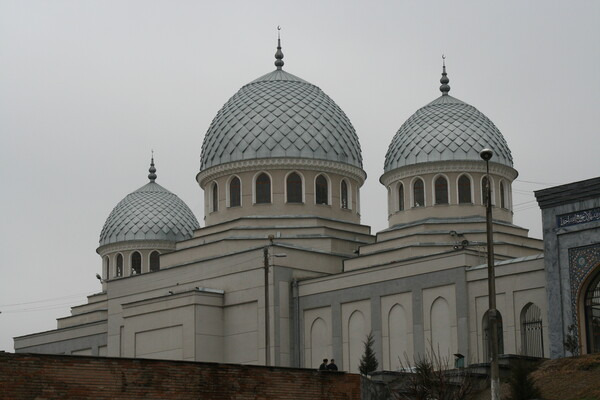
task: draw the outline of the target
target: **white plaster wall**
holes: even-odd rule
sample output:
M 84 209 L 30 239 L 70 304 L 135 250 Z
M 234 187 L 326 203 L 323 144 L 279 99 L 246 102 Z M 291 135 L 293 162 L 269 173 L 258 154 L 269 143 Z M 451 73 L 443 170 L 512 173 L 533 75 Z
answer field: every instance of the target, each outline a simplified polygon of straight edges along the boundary
M 453 360 L 453 354 L 457 353 L 458 346 L 457 337 L 458 334 L 457 329 L 456 304 L 455 285 L 447 285 L 423 290 L 423 304 L 424 334 L 426 350 L 433 351 L 441 357 L 446 358 L 450 364 Z
M 140 358 L 166 359 L 177 360 L 183 359 L 183 325 L 177 325 L 175 326 L 159 328 L 135 333 L 135 349 L 134 356 Z
M 344 370 L 357 373 L 361 356 L 364 352 L 364 342 L 371 329 L 371 307 L 369 299 L 355 302 L 347 303 L 342 304 L 342 329 L 343 365 Z
M 282 366 L 290 366 L 290 355 L 291 351 L 290 344 L 290 286 L 288 282 L 279 282 L 278 286 L 279 296 L 278 307 L 277 305 L 276 314 L 280 315 L 277 321 L 279 334 L 278 338 L 279 344 L 276 343 L 276 350 L 275 354 L 279 354 L 279 361 L 275 364 Z
M 323 307 L 304 311 L 304 367 L 309 368 L 317 368 L 324 358 L 332 358 L 332 326 L 331 307 Z
M 248 364 L 259 364 L 259 357 L 258 353 L 259 349 L 258 320 L 258 303 L 255 301 L 229 306 L 224 308 L 224 362 Z
M 92 349 L 90 348 L 85 348 L 87 349 L 82 349 L 73 351 L 72 350 L 71 355 L 92 356 Z
M 383 354 L 382 360 L 383 364 L 382 367 L 386 370 L 397 370 L 401 368 L 401 363 L 406 364 L 407 359 L 412 363 L 414 354 L 413 345 L 413 328 L 412 305 L 412 296 L 411 292 L 381 297 L 382 342 Z

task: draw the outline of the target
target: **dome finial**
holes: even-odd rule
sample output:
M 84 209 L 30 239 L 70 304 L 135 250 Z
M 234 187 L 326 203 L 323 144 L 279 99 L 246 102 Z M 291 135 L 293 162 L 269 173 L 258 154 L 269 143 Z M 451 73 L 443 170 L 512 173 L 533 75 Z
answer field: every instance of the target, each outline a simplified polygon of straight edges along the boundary
M 445 62 L 445 55 L 442 54 L 443 64 L 443 68 L 442 77 L 439 82 L 443 84 L 440 86 L 440 90 L 442 93 L 442 95 L 447 95 L 450 90 L 449 82 L 449 78 L 447 76 Z
M 153 182 L 157 179 L 156 170 L 154 163 L 153 155 L 154 151 L 152 149 L 152 154 L 150 166 L 149 170 L 150 174 L 149 173 L 148 177 L 152 183 Z
M 278 43 L 277 50 L 275 54 L 276 61 L 275 62 L 275 66 L 276 66 L 278 70 L 281 70 L 284 64 L 283 59 L 284 56 L 281 50 L 280 32 L 281 28 L 280 26 L 277 27 L 278 33 Z

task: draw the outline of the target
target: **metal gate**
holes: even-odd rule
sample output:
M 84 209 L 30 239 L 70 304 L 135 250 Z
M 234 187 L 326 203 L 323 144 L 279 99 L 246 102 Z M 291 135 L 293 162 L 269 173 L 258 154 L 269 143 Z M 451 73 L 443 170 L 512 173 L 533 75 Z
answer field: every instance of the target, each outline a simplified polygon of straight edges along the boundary
M 543 342 L 542 314 L 540 308 L 533 303 L 529 303 L 524 308 L 521 314 L 522 347 L 522 354 L 524 355 L 538 357 L 544 357 Z

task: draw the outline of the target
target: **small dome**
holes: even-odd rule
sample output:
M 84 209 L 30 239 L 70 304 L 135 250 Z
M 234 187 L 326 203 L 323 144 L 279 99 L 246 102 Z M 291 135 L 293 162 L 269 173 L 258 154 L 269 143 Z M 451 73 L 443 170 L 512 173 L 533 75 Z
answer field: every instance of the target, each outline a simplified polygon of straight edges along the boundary
M 481 161 L 479 153 L 483 148 L 490 148 L 495 153 L 491 161 L 513 167 L 512 154 L 503 136 L 496 126 L 482 113 L 472 106 L 449 95 L 448 79 L 444 75 L 441 90 L 443 95 L 415 112 L 400 128 L 392 140 L 386 155 L 384 168 L 385 172 L 408 165 L 428 162 L 458 160 L 466 160 Z
M 100 235 L 99 246 L 120 242 L 135 240 L 161 240 L 175 242 L 191 238 L 194 230 L 199 228 L 199 224 L 189 207 L 178 197 L 174 194 L 155 182 L 151 177 L 151 182 L 126 196 L 112 211 L 106 221 Z
M 362 168 L 362 160 L 359 140 L 349 119 L 333 100 L 317 87 L 283 70 L 279 65 L 277 70 L 265 75 L 242 87 L 219 111 L 209 127 L 202 146 L 201 171 L 224 163 L 252 159 L 286 157 L 305 158 L 336 161 Z

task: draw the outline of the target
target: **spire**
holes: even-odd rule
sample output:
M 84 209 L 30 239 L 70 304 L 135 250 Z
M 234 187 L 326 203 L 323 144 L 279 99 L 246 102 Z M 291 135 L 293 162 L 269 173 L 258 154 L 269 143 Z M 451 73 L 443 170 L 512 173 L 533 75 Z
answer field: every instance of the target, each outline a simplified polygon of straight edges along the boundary
M 443 63 L 443 68 L 442 77 L 439 82 L 443 85 L 440 86 L 440 92 L 441 90 L 443 96 L 448 94 L 450 90 L 449 82 L 449 78 L 447 76 L 445 62 L 445 55 L 442 55 Z
M 156 170 L 154 163 L 153 155 L 153 151 L 152 149 L 152 154 L 150 166 L 149 170 L 150 174 L 149 173 L 148 177 L 152 183 L 153 182 L 157 179 Z
M 281 70 L 284 64 L 283 59 L 284 56 L 281 50 L 280 32 L 281 28 L 280 26 L 277 27 L 278 33 L 278 43 L 277 50 L 275 54 L 276 61 L 275 62 L 275 66 L 276 66 L 278 70 Z

